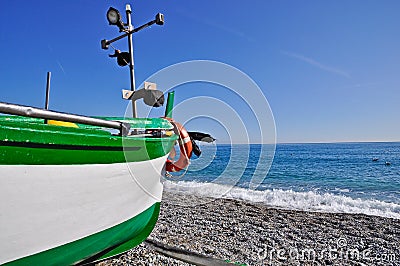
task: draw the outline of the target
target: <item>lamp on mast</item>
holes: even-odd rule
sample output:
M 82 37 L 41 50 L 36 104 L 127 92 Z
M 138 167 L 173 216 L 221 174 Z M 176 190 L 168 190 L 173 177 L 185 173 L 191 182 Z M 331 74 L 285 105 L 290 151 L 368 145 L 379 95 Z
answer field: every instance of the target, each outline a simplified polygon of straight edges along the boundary
M 154 24 L 160 25 L 164 25 L 164 14 L 158 13 L 155 17 L 155 19 L 137 28 L 134 28 L 131 22 L 131 8 L 128 3 L 126 6 L 126 14 L 127 22 L 125 25 L 122 21 L 121 13 L 116 9 L 111 6 L 107 12 L 107 19 L 110 25 L 114 25 L 118 27 L 120 32 L 125 32 L 125 33 L 111 40 L 107 40 L 105 39 L 101 40 L 101 47 L 106 50 L 109 48 L 110 44 L 125 37 L 128 37 L 128 42 L 129 52 L 122 52 L 116 49 L 114 54 L 109 57 L 116 57 L 117 61 L 120 66 L 124 66 L 129 64 L 130 72 L 130 87 L 133 96 L 136 89 L 135 86 L 134 61 L 133 53 L 133 49 L 132 34 L 137 32 Z M 132 101 L 132 115 L 135 119 L 137 117 L 135 97 L 131 97 Z

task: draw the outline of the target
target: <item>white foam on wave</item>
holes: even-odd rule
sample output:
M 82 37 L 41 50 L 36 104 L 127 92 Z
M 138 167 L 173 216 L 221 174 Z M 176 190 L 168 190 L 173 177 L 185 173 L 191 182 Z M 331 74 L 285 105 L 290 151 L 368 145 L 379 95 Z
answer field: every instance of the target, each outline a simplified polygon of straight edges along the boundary
M 342 213 L 359 213 L 378 216 L 400 219 L 400 205 L 395 203 L 385 202 L 373 199 L 352 198 L 344 195 L 336 195 L 329 193 L 317 193 L 313 191 L 303 192 L 298 192 L 291 190 L 271 189 L 259 191 L 236 187 L 231 188 L 225 185 L 210 183 L 180 181 L 176 182 L 170 181 L 166 181 L 164 184 L 166 191 L 186 193 L 206 197 L 237 199 L 252 202 L 263 203 L 269 206 L 287 209 L 321 212 Z

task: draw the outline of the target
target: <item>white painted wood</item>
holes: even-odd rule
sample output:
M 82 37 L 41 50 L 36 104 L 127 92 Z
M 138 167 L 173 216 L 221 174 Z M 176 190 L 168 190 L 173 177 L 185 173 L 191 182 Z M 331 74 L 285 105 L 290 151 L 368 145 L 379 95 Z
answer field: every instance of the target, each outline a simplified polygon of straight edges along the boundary
M 167 156 L 142 162 L 110 164 L 78 165 L 0 165 L 0 264 L 56 247 L 101 231 L 123 222 L 139 214 L 157 202 L 161 202 L 162 188 L 161 177 Z

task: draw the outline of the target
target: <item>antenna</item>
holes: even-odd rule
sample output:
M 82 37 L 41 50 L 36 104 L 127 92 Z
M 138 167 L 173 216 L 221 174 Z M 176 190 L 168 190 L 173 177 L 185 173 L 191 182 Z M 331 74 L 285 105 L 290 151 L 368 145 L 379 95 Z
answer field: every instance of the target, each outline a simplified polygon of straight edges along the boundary
M 133 95 L 136 89 L 135 84 L 134 61 L 133 50 L 132 34 L 137 32 L 154 24 L 160 25 L 164 25 L 164 14 L 158 13 L 155 17 L 155 19 L 137 28 L 134 28 L 131 21 L 131 14 L 132 12 L 131 7 L 128 3 L 126 6 L 126 13 L 127 23 L 125 24 L 122 22 L 121 13 L 116 9 L 111 6 L 107 12 L 107 19 L 110 25 L 116 25 L 119 29 L 120 32 L 125 32 L 125 33 L 111 40 L 107 40 L 105 39 L 101 40 L 101 48 L 105 50 L 109 48 L 110 44 L 123 38 L 128 36 L 128 42 L 129 52 L 121 52 L 117 49 L 114 54 L 109 57 L 116 57 L 117 61 L 120 66 L 124 66 L 129 64 L 130 72 L 130 87 Z M 132 115 L 135 119 L 137 117 L 135 97 L 129 97 L 132 101 Z

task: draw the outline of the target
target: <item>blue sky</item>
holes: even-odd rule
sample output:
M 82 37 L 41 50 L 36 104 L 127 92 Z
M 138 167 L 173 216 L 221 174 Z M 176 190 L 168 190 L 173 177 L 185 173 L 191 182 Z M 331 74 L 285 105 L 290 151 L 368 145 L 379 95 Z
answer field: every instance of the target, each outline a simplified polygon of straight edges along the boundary
M 157 12 L 165 13 L 165 23 L 163 27 L 154 26 L 135 35 L 135 52 L 136 76 L 138 85 L 156 72 L 173 64 L 189 60 L 214 60 L 234 66 L 244 72 L 257 83 L 268 100 L 275 118 L 278 142 L 390 141 L 400 141 L 400 28 L 400 1 L 191 1 L 161 1 L 132 1 L 134 26 L 138 26 L 152 19 Z M 106 54 L 113 52 L 100 50 L 100 40 L 104 38 L 110 39 L 118 35 L 118 31 L 107 24 L 105 13 L 110 5 L 124 11 L 126 1 L 9 1 L 3 2 L 0 23 L 0 58 L 0 81 L 1 101 L 43 107 L 46 72 L 52 71 L 51 109 L 88 115 L 123 115 L 127 104 L 121 98 L 120 89 L 129 87 L 129 70 L 118 67 Z M 256 130 L 251 111 L 228 91 L 213 84 L 189 84 L 176 88 L 177 104 L 195 96 L 211 96 L 222 100 L 240 113 L 247 126 L 251 136 Z M 214 121 L 200 120 L 187 125 L 192 128 L 214 133 L 218 139 L 226 140 L 228 134 Z M 126 41 L 121 41 L 114 44 L 120 50 L 127 50 Z M 253 136 L 252 142 L 257 142 L 257 136 Z M 244 141 L 239 136 L 236 142 Z

